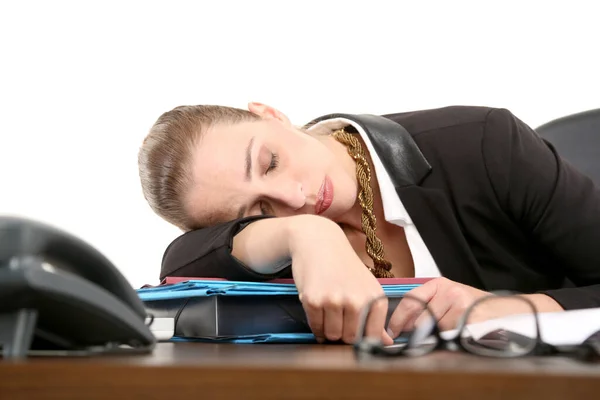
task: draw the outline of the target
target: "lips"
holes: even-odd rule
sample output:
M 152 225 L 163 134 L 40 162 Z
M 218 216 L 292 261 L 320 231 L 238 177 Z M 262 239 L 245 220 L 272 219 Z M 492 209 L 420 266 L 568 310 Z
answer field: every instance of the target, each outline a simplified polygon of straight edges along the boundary
M 315 213 L 318 215 L 323 214 L 331 205 L 333 201 L 333 196 L 334 192 L 333 189 L 333 185 L 329 177 L 326 176 L 321 186 L 317 195 L 317 201 L 315 205 Z

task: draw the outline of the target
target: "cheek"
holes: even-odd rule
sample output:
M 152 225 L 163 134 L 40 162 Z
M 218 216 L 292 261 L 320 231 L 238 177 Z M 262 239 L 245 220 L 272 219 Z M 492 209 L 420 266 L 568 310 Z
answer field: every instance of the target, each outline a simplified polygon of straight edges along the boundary
M 328 149 L 320 143 L 314 139 L 309 137 L 297 137 L 286 143 L 285 154 L 286 164 L 295 171 L 300 172 L 304 175 L 312 175 L 320 173 L 324 173 L 327 168 L 332 162 L 330 153 Z
M 339 204 L 341 208 L 350 208 L 355 204 L 358 193 L 356 184 L 355 180 L 354 180 L 342 171 L 336 175 L 337 179 L 337 183 L 333 182 L 336 186 L 334 190 L 335 192 L 335 201 Z
M 338 163 L 332 150 L 323 143 L 314 138 L 307 138 L 302 141 L 302 143 L 298 143 L 298 148 L 306 155 L 306 159 L 310 160 L 312 164 L 320 166 L 322 168 L 329 169 L 333 167 Z

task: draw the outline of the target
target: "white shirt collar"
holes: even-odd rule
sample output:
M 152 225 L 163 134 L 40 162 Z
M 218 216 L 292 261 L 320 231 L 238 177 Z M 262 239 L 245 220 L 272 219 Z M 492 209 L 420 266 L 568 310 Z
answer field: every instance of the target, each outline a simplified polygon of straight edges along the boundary
M 366 145 L 375 169 L 377 179 L 380 189 L 384 211 L 386 221 L 402 226 L 411 225 L 413 224 L 412 220 L 400 199 L 396 191 L 392 181 L 386 169 L 374 148 L 370 139 L 362 127 L 354 121 L 344 118 L 333 118 L 321 121 L 310 127 L 309 131 L 318 127 L 322 128 L 324 127 L 332 132 L 349 125 L 353 126 L 359 133 Z

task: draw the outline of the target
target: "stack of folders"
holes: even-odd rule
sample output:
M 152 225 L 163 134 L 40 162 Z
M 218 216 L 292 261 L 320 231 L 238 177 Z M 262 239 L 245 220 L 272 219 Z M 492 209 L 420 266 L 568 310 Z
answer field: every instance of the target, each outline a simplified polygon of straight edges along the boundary
M 285 279 L 263 282 L 230 281 L 214 279 L 172 277 L 166 279 L 159 285 L 154 287 L 148 286 L 136 290 L 154 321 L 150 328 L 160 332 L 159 338 L 174 341 L 202 341 L 248 343 L 311 343 L 315 341 L 310 329 L 293 280 Z M 410 279 L 379 279 L 386 295 L 390 298 L 389 307 L 391 313 L 402 296 L 407 292 L 427 281 L 426 277 Z

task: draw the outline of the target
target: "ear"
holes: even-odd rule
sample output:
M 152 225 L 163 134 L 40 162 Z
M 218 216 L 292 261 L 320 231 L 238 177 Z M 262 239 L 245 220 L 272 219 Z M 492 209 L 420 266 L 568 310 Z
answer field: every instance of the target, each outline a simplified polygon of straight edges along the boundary
M 287 116 L 278 110 L 270 106 L 261 103 L 255 102 L 249 102 L 248 105 L 248 110 L 253 113 L 256 114 L 265 119 L 275 119 L 283 123 L 285 125 L 290 127 L 291 123 Z

